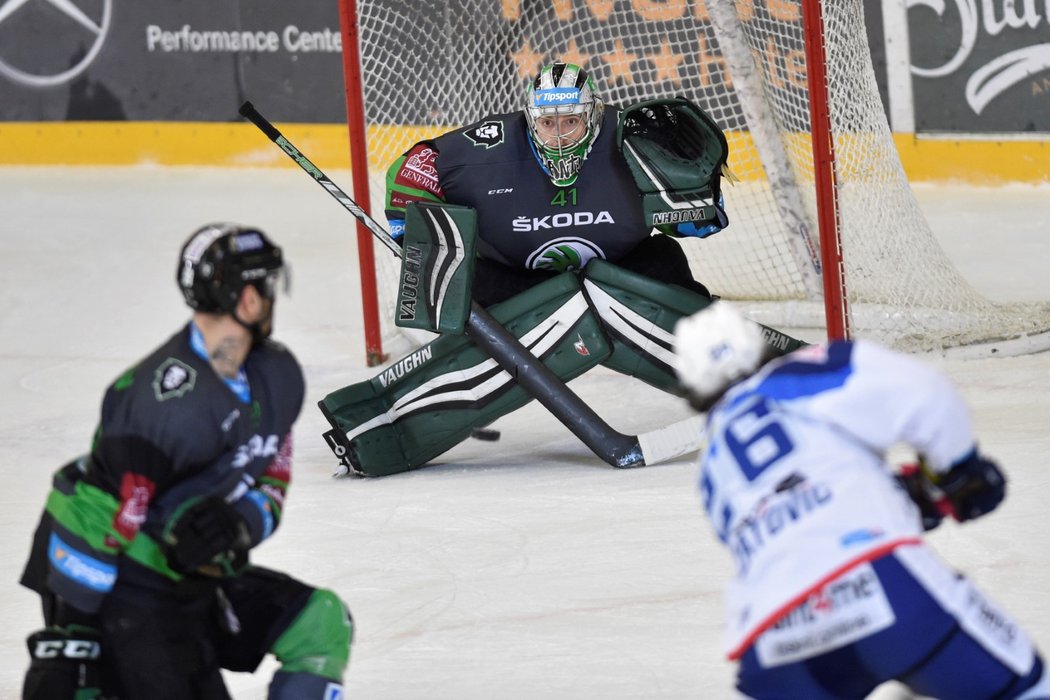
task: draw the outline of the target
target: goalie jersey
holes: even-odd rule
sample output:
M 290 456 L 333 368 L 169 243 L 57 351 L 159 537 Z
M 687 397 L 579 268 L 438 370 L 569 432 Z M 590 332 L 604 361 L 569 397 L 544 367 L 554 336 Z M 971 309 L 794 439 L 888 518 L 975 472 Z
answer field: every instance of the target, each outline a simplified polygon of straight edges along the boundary
M 751 378 L 732 387 L 708 415 L 706 430 L 710 440 L 701 455 L 699 486 L 703 505 L 719 539 L 732 553 L 737 573 L 727 586 L 727 648 L 730 658 L 739 658 L 758 636 L 804 598 L 847 571 L 886 554 L 900 545 L 920 543 L 923 530 L 918 510 L 896 479 L 885 459 L 886 450 L 898 443 L 908 444 L 941 474 L 976 448 L 971 420 L 960 395 L 945 376 L 908 357 L 862 341 L 808 346 L 769 363 Z
M 478 255 L 516 268 L 561 270 L 582 268 L 595 257 L 617 263 L 653 231 L 645 223 L 641 194 L 615 142 L 618 109 L 607 105 L 600 130 L 574 185 L 558 188 L 541 169 L 528 136 L 523 112 L 485 117 L 474 124 L 416 144 L 392 164 L 387 175 L 386 213 L 393 238 L 402 236 L 406 206 L 413 201 L 443 202 L 475 208 L 478 218 Z

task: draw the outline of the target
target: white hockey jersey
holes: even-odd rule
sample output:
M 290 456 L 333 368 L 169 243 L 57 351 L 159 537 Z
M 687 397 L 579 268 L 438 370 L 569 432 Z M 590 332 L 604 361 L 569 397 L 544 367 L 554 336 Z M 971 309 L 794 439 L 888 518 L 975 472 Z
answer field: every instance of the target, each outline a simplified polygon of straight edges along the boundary
M 975 449 L 971 418 L 961 397 L 946 376 L 912 358 L 864 341 L 809 346 L 770 363 L 754 376 L 732 388 L 708 414 L 706 432 L 708 443 L 701 456 L 699 485 L 703 504 L 718 537 L 733 555 L 738 572 L 727 588 L 727 650 L 730 658 L 739 658 L 756 639 L 790 609 L 832 579 L 903 544 L 921 541 L 922 527 L 917 508 L 893 477 L 895 471 L 885 461 L 886 450 L 902 442 L 913 447 L 936 472 L 944 472 Z

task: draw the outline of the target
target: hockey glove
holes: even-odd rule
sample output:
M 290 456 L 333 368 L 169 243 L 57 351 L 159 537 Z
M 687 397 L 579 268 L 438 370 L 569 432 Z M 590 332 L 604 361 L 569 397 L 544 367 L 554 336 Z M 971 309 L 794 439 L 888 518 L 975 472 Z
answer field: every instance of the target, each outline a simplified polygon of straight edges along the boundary
M 246 553 L 250 546 L 250 537 L 247 525 L 241 516 L 221 498 L 213 497 L 202 499 L 190 499 L 173 514 L 166 524 L 162 535 L 164 552 L 170 567 L 174 570 L 183 573 L 197 573 L 214 576 L 229 575 L 246 561 Z
M 902 465 L 896 479 L 914 503 L 918 506 L 924 531 L 929 531 L 939 526 L 945 516 L 951 512 L 951 506 L 942 496 L 939 500 L 933 492 L 932 485 L 918 464 L 911 463 Z
M 678 236 L 689 237 L 705 238 L 722 230 L 728 226 L 729 222 L 724 207 L 724 197 L 720 197 L 718 205 L 715 207 L 716 217 L 716 221 L 709 221 L 699 226 L 694 222 L 687 222 L 677 224 L 674 230 Z
M 1006 478 L 994 462 L 981 456 L 974 450 L 968 457 L 956 464 L 949 471 L 937 477 L 935 484 L 942 492 L 952 507 L 954 518 L 960 522 L 974 519 L 990 512 L 996 508 L 1005 496 Z
M 65 628 L 51 627 L 35 632 L 26 639 L 31 661 L 25 677 L 23 689 L 23 700 L 54 700 L 60 698 L 87 700 L 101 697 L 99 660 L 101 656 L 100 634 L 93 628 L 73 625 Z

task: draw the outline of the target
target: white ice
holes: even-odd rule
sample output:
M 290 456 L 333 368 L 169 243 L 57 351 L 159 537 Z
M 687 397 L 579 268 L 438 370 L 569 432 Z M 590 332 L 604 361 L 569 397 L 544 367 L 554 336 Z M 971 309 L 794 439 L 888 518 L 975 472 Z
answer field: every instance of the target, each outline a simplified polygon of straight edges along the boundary
M 497 422 L 500 443 L 466 442 L 420 471 L 376 480 L 333 479 L 334 460 L 319 436 L 326 426 L 315 403 L 329 391 L 373 375 L 364 358 L 353 219 L 298 170 L 0 168 L 0 448 L 4 462 L 0 549 L 0 699 L 17 698 L 26 661 L 24 636 L 39 625 L 37 598 L 16 583 L 53 469 L 88 448 L 103 390 L 121 371 L 173 332 L 188 316 L 173 283 L 177 247 L 194 228 L 211 220 L 233 220 L 261 226 L 282 244 L 295 270 L 292 296 L 279 302 L 276 336 L 291 347 L 305 367 L 310 391 L 296 428 L 296 470 L 283 525 L 274 538 L 257 550 L 256 561 L 340 593 L 356 618 L 356 639 L 347 680 L 347 698 L 389 700 L 731 698 L 733 668 L 720 654 L 721 590 L 731 565 L 701 516 L 692 459 L 623 472 L 604 465 L 542 408 L 533 404 Z M 1045 649 L 1050 649 L 1050 522 L 1045 509 L 1050 497 L 1050 353 L 1020 357 L 937 361 L 960 384 L 973 409 L 983 448 L 1002 462 L 1011 479 L 1009 498 L 999 511 L 978 523 L 943 526 L 930 540 L 944 557 L 969 573 L 1010 611 Z M 920 201 L 949 255 L 977 288 L 997 300 L 1050 300 L 1050 188 L 1019 186 L 995 189 L 919 186 Z M 685 404 L 614 373 L 594 370 L 572 386 L 622 432 L 637 433 L 688 415 Z M 273 664 L 268 662 L 254 675 L 230 675 L 230 687 L 238 699 L 263 698 Z M 349 173 L 334 172 L 332 177 L 349 189 Z M 898 697 L 899 688 L 878 690 L 876 697 Z

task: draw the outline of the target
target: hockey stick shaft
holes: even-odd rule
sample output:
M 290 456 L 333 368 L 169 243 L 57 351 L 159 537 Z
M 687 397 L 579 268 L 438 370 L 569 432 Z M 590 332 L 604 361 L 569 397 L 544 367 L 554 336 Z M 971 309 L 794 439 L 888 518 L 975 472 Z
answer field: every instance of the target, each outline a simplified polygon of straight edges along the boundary
M 250 121 L 272 141 L 277 145 L 348 211 L 367 227 L 372 234 L 398 257 L 402 256 L 401 248 L 385 229 L 368 214 L 348 195 L 281 134 L 277 128 L 257 111 L 251 102 L 244 102 L 238 112 Z
M 495 360 L 528 393 L 543 405 L 600 458 L 615 467 L 643 466 L 645 462 L 638 439 L 615 431 L 587 404 L 538 358 L 530 353 L 513 334 L 508 331 L 476 302 L 472 301 L 466 325 L 466 333 Z
M 699 445 L 699 430 L 681 430 L 673 436 L 664 429 L 640 437 L 622 434 L 612 428 L 552 371 L 530 352 L 480 305 L 472 300 L 465 328 L 466 334 L 492 357 L 530 395 L 545 407 L 599 457 L 611 465 L 619 468 L 640 466 L 666 460 L 697 449 Z M 250 102 L 244 102 L 239 111 L 276 144 L 348 211 L 360 221 L 396 255 L 402 257 L 402 249 L 388 232 L 280 133 L 278 129 L 261 115 Z

